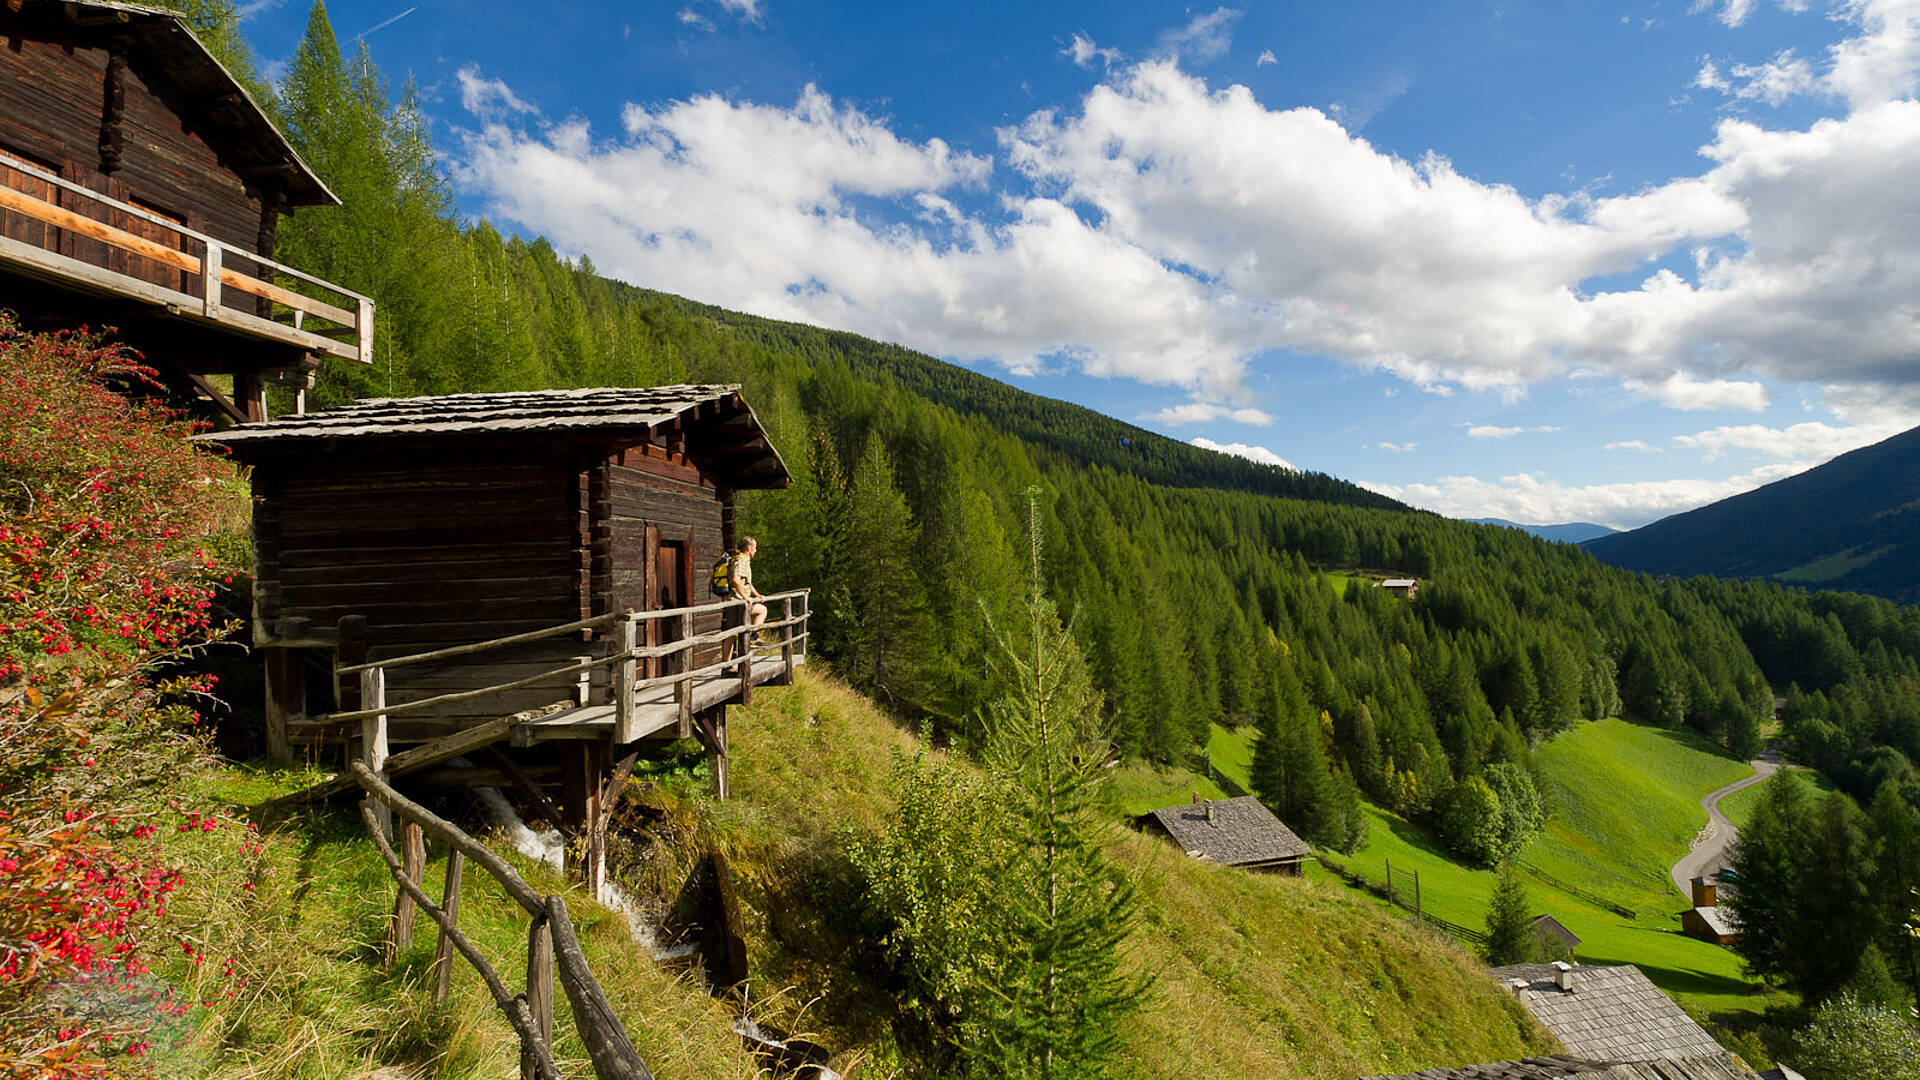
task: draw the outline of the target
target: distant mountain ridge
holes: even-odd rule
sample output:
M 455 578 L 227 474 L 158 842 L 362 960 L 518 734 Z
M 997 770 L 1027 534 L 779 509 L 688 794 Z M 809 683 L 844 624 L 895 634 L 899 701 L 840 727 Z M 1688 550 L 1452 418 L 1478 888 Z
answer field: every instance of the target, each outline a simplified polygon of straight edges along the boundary
M 1920 603 L 1920 428 L 1915 428 L 1797 475 L 1709 505 L 1584 545 L 1599 559 L 1619 566 L 1657 574 L 1768 578 L 1789 584 L 1874 594 L 1902 603 Z
M 1501 518 L 1466 519 L 1470 523 L 1494 525 L 1519 529 L 1540 538 L 1554 541 L 1578 544 L 1594 539 L 1617 534 L 1620 530 L 1595 523 L 1579 522 L 1549 525 L 1528 525 Z

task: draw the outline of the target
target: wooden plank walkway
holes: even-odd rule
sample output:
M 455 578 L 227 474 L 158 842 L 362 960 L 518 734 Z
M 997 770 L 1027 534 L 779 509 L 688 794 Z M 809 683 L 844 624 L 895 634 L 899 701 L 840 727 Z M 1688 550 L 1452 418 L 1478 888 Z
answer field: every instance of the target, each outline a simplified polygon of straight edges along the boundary
M 548 740 L 607 737 L 615 727 L 615 708 L 610 702 L 577 707 L 514 726 L 511 735 L 512 745 L 521 747 Z M 678 725 L 679 713 L 672 685 L 657 685 L 636 692 L 633 735 L 635 739 L 651 737 Z M 741 683 L 737 666 L 691 679 L 692 712 L 697 713 L 715 705 L 738 701 Z M 752 658 L 751 685 L 762 685 L 786 676 L 787 664 L 777 655 L 757 655 Z M 795 655 L 795 667 L 803 665 L 804 656 Z

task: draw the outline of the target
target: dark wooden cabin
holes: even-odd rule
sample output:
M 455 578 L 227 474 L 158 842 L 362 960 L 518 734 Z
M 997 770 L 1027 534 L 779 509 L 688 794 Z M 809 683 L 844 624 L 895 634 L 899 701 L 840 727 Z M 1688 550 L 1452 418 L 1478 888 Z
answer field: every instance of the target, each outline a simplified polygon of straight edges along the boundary
M 385 399 L 195 437 L 226 448 L 252 470 L 256 561 L 253 642 L 268 655 L 268 749 L 286 755 L 290 741 L 323 744 L 360 739 L 357 755 L 423 767 L 464 753 L 487 761 L 466 779 L 514 786 L 536 806 L 557 779 L 563 829 L 604 818 L 590 810 L 641 738 L 698 736 L 707 744 L 723 796 L 726 784 L 725 705 L 744 701 L 755 683 L 786 680 L 804 656 L 805 593 L 775 597 L 770 614 L 779 642 L 758 656 L 740 647 L 739 605 L 714 600 L 707 570 L 732 545 L 734 492 L 787 485 L 786 468 L 735 386 L 669 386 Z M 302 685 L 302 650 L 327 650 L 347 675 L 334 708 Z M 376 733 L 356 713 L 388 708 Z M 378 688 L 370 689 L 361 665 L 379 669 Z M 606 659 L 646 652 L 623 667 Z
M 272 382 L 303 389 L 323 356 L 371 362 L 372 303 L 368 298 L 273 261 L 280 216 L 297 208 L 339 203 L 247 92 L 175 14 L 131 3 L 0 0 L 0 300 L 31 328 L 110 324 L 183 394 L 206 401 L 240 421 L 265 418 L 263 387 Z M 214 374 L 234 376 L 231 397 L 207 379 Z

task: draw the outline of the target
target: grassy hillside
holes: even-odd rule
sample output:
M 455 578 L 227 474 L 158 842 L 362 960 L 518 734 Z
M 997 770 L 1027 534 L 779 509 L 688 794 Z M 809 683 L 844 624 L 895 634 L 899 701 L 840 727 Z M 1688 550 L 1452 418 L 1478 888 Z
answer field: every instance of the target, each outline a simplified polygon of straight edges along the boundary
M 1551 914 L 1584 940 L 1574 957 L 1585 964 L 1633 963 L 1701 1017 L 1729 1011 L 1757 1012 L 1781 999 L 1756 992 L 1731 951 L 1682 936 L 1677 919 L 1686 902 L 1673 889 L 1666 872 L 1707 819 L 1697 799 L 1748 771 L 1696 736 L 1609 720 L 1578 726 L 1543 744 L 1536 755 L 1551 813 L 1545 829 L 1521 855 L 1522 864 L 1637 913 L 1631 919 L 1533 874 L 1523 874 L 1534 912 Z M 1349 859 L 1333 859 L 1374 881 L 1382 880 L 1390 863 L 1399 888 L 1410 891 L 1412 874 L 1418 872 L 1423 910 L 1473 929 L 1483 927 L 1495 873 L 1459 865 L 1423 828 L 1370 804 L 1368 842 Z M 1228 766 L 1246 754 L 1215 753 L 1214 764 L 1240 783 Z M 1320 869 L 1313 874 L 1331 885 L 1341 880 Z
M 1338 888 L 1314 881 L 1257 876 L 1190 860 L 1159 839 L 1134 833 L 1120 840 L 1113 854 L 1135 875 L 1146 917 L 1131 946 L 1136 964 L 1159 974 L 1152 1002 L 1130 1023 L 1117 1077 L 1155 1078 L 1190 1073 L 1230 1076 L 1339 1077 L 1500 1059 L 1542 1051 L 1548 1043 L 1459 949 Z M 820 676 L 805 676 L 793 689 L 763 696 L 755 706 L 732 714 L 737 800 L 714 811 L 742 854 L 754 846 L 762 853 L 829 853 L 841 829 L 873 829 L 890 812 L 885 780 L 891 753 L 912 751 L 911 741 L 862 699 Z M 767 912 L 756 966 L 773 985 L 793 985 L 795 1001 L 819 997 L 813 1016 L 857 1024 L 859 1005 L 834 998 L 874 993 L 880 988 L 848 985 L 848 973 L 795 959 L 795 926 L 775 931 Z M 1137 794 L 1150 792 L 1156 774 L 1184 800 L 1191 780 L 1143 770 L 1149 778 L 1126 784 Z M 764 866 L 742 874 L 780 876 Z
M 173 791 L 182 825 L 198 807 L 218 828 L 176 828 L 168 815 L 152 839 L 154 856 L 188 869 L 170 923 L 185 946 L 155 970 L 190 1008 L 157 1039 L 158 1075 L 331 1080 L 361 1076 L 384 1064 L 407 1067 L 422 1077 L 473 1078 L 510 1076 L 518 1071 L 517 1041 L 472 968 L 457 959 L 448 1006 L 435 1008 L 426 984 L 436 936 L 427 918 L 418 919 L 414 944 L 390 970 L 375 962 L 396 890 L 354 811 L 305 814 L 253 835 L 239 818 L 240 808 L 302 786 L 313 778 L 301 770 L 261 773 L 229 766 L 182 776 Z M 569 907 L 590 962 L 644 1057 L 662 1078 L 753 1078 L 757 1069 L 730 1028 L 730 1012 L 689 981 L 654 965 L 645 950 L 635 948 L 623 918 L 575 893 Z M 488 874 L 471 864 L 462 879 L 460 925 L 510 986 L 521 985 L 528 919 Z M 556 993 L 556 1056 L 568 1076 L 590 1072 L 563 993 Z M 565 891 L 565 883 L 550 869 L 509 854 L 520 873 L 543 892 Z M 430 847 L 425 889 L 438 898 L 444 878 L 444 853 Z

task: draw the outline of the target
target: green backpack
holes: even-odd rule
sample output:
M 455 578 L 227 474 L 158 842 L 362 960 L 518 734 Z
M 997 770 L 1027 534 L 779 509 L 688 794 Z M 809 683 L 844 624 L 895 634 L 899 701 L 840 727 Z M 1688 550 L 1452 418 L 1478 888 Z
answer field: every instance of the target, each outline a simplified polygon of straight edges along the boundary
M 710 575 L 710 585 L 712 593 L 718 597 L 728 598 L 734 595 L 732 579 L 733 553 L 724 553 L 714 562 Z

